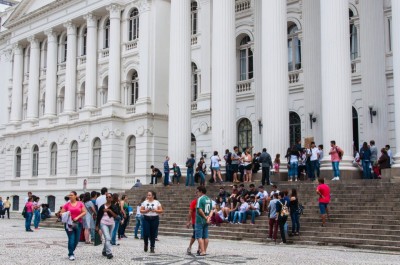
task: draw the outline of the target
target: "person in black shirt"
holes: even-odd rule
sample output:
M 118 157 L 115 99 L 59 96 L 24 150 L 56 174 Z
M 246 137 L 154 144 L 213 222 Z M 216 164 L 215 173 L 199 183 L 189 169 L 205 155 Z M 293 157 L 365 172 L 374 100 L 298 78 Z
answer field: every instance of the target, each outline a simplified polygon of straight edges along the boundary
M 151 176 L 151 183 L 149 184 L 157 184 L 157 179 L 162 176 L 162 175 L 161 171 L 157 168 L 155 168 L 152 164 L 151 167 L 150 167 L 152 171 Z

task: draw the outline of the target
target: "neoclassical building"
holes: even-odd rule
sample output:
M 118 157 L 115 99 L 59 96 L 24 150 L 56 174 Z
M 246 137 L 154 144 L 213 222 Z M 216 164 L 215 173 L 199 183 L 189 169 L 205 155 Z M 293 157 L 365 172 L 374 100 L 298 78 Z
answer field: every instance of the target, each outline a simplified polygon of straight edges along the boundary
M 117 192 L 130 188 L 138 178 L 145 183 L 149 181 L 149 167 L 153 164 L 160 168 L 166 155 L 171 156 L 171 161 L 183 165 L 190 153 L 209 158 L 216 149 L 221 155 L 226 148 L 254 146 L 255 151 L 267 147 L 272 156 L 285 150 L 298 139 L 312 139 L 326 147 L 324 161 L 328 161 L 328 143 L 334 139 L 346 152 L 341 168 L 352 172 L 352 149 L 373 138 L 379 148 L 389 143 L 395 155 L 400 147 L 400 2 L 387 0 L 95 0 L 23 0 L 1 14 L 0 49 L 0 92 L 0 196 L 12 196 L 14 210 L 20 210 L 26 191 L 32 191 L 54 208 L 60 205 L 69 190 L 98 189 L 105 186 Z M 329 162 L 323 167 L 329 171 Z

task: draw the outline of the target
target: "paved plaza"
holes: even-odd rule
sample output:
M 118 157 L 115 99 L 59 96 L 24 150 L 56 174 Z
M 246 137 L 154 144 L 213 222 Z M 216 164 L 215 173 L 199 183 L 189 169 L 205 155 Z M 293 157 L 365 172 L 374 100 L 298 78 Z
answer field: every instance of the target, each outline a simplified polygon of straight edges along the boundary
M 131 237 L 120 241 L 120 246 L 113 247 L 114 259 L 108 260 L 101 255 L 102 247 L 87 245 L 80 243 L 75 253 L 76 261 L 69 261 L 67 257 L 67 238 L 65 232 L 61 230 L 44 228 L 32 233 L 24 232 L 24 224 L 22 219 L 0 219 L 0 264 L 8 265 L 19 264 L 81 264 L 272 264 L 395 264 L 399 264 L 400 253 L 382 253 L 370 251 L 356 250 L 339 247 L 324 247 L 291 245 L 259 244 L 251 242 L 211 240 L 207 257 L 203 258 L 197 258 L 185 253 L 188 243 L 188 239 L 177 237 L 160 237 L 160 241 L 156 243 L 156 254 L 143 253 L 143 241 L 135 240 Z

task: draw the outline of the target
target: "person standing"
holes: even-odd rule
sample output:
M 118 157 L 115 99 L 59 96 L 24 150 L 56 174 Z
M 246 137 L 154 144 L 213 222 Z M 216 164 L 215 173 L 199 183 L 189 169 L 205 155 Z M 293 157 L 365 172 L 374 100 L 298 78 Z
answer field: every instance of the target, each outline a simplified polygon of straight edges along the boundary
M 376 146 L 375 145 L 375 141 L 373 140 L 371 140 L 370 143 L 371 158 L 370 159 L 371 161 L 371 165 L 375 165 L 377 163 L 378 159 L 378 150 Z
M 390 165 L 393 165 L 394 163 L 394 162 L 391 149 L 390 150 L 390 145 L 386 145 L 385 148 L 387 152 L 388 157 L 389 155 L 390 161 Z
M 319 178 L 318 180 L 319 184 L 317 188 L 316 192 L 319 196 L 319 207 L 321 216 L 322 224 L 321 226 L 324 227 L 326 222 L 326 219 L 329 214 L 328 206 L 330 202 L 330 187 L 326 184 L 324 182 L 324 178 Z
M 112 205 L 112 209 L 117 215 L 118 216 L 114 217 L 115 225 L 113 231 L 112 229 L 111 241 L 111 245 L 119 245 L 116 240 L 118 231 L 121 224 L 121 220 L 124 218 L 125 214 L 124 210 L 123 212 L 123 207 L 121 206 L 118 193 L 113 193 L 112 196 L 113 200 Z
M 2 199 L 2 197 L 0 197 L 0 218 L 3 218 L 4 219 L 5 212 L 4 203 Z
M 188 228 L 189 229 L 191 225 L 193 232 L 192 236 L 190 240 L 189 246 L 187 249 L 187 254 L 190 255 L 191 255 L 191 248 L 195 241 L 195 229 L 196 213 L 197 199 L 198 201 L 197 194 L 197 190 L 196 193 L 196 198 L 191 201 L 189 208 L 189 212 L 187 217 L 186 228 Z M 198 253 L 200 252 L 200 248 L 197 252 Z
M 269 203 L 268 210 L 269 208 L 269 234 L 268 239 L 271 239 L 275 241 L 276 243 L 278 227 L 277 216 L 276 207 L 278 200 L 278 194 L 276 191 L 274 194 L 273 192 L 272 198 L 273 198 Z
M 134 231 L 134 235 L 135 239 L 139 239 L 138 234 L 138 230 L 140 227 L 140 231 L 141 235 L 140 238 L 142 241 L 143 237 L 143 216 L 140 212 L 140 209 L 143 202 L 145 201 L 146 197 L 142 197 L 142 198 L 137 207 L 136 212 L 135 218 L 136 222 Z
M 276 209 L 277 215 L 276 219 L 278 223 L 279 228 L 281 235 L 282 243 L 285 244 L 286 242 L 286 240 L 285 225 L 288 218 L 288 217 L 285 213 L 284 208 L 287 207 L 288 207 L 287 202 L 284 198 L 284 192 L 279 192 L 278 199 L 279 199 L 277 203 L 276 204 Z
M 231 167 L 232 159 L 232 153 L 228 150 L 230 149 L 226 149 L 225 152 L 224 158 L 226 167 L 226 175 L 225 180 L 228 182 L 232 182 L 232 171 Z
M 297 191 L 294 187 L 291 192 L 289 207 L 290 209 L 290 215 L 292 223 L 292 235 L 299 235 L 300 226 L 300 222 L 299 203 L 297 193 Z
M 211 158 L 211 167 L 213 170 L 213 175 L 214 183 L 218 182 L 217 181 L 217 176 L 218 174 L 219 181 L 220 183 L 224 182 L 222 180 L 220 166 L 220 162 L 221 160 L 219 156 L 217 151 L 214 151 L 214 155 Z
M 339 164 L 341 160 L 344 153 L 344 152 L 341 148 L 337 146 L 335 141 L 333 140 L 329 143 L 331 144 L 331 148 L 329 154 L 330 156 L 331 154 L 331 159 L 334 177 L 332 180 L 340 180 L 340 175 Z
M 7 218 L 10 219 L 10 212 L 11 204 L 9 200 L 9 197 L 7 197 L 5 201 L 3 207 L 4 205 L 4 211 L 7 212 Z M 4 220 L 4 216 L 3 214 L 3 218 Z
M 159 214 L 163 214 L 163 209 L 161 204 L 156 198 L 156 193 L 153 191 L 148 191 L 146 200 L 141 204 L 140 212 L 143 216 L 144 243 L 144 251 L 147 252 L 148 250 L 149 238 L 150 240 L 150 253 L 155 253 L 155 247 L 156 235 L 158 234 L 159 218 Z
M 363 179 L 371 179 L 371 151 L 369 147 L 368 146 L 367 142 L 364 142 L 362 147 L 360 150 L 360 158 L 362 161 L 363 175 Z
M 84 194 L 84 198 L 83 202 L 87 213 L 83 219 L 83 226 L 85 239 L 85 243 L 87 244 L 91 244 L 90 237 L 90 236 L 95 229 L 96 211 L 95 207 L 92 201 L 91 200 L 91 195 L 88 191 Z M 94 238 L 93 236 L 92 239 Z
M 32 197 L 32 192 L 29 192 L 27 193 L 28 197 L 26 197 L 24 201 L 25 203 L 25 205 L 28 201 L 28 199 Z
M 310 168 L 309 177 L 311 181 L 315 181 L 315 171 L 317 170 L 319 161 L 318 156 L 319 152 L 317 146 L 316 148 L 315 142 L 311 142 L 309 155 L 310 163 Z
M 196 173 L 198 173 L 200 178 L 200 185 L 205 186 L 206 170 L 206 165 L 204 159 L 204 157 L 201 157 L 196 169 Z
M 231 168 L 233 176 L 233 183 L 237 183 L 239 182 L 238 177 L 238 173 L 240 160 L 240 156 L 238 154 L 238 147 L 236 146 L 234 146 L 234 151 L 231 156 Z
M 109 190 L 105 187 L 104 186 L 101 190 L 101 194 L 96 200 L 96 204 L 98 210 L 105 202 L 106 204 L 106 195 L 108 191 Z
M 263 148 L 262 152 L 259 158 L 259 162 L 261 163 L 262 169 L 262 186 L 264 186 L 267 182 L 267 186 L 271 184 L 270 179 L 270 168 L 272 165 L 272 160 L 270 154 L 268 153 L 266 148 Z
M 202 186 L 197 187 L 198 197 L 196 208 L 196 216 L 195 233 L 195 237 L 198 241 L 200 252 L 196 256 L 205 256 L 209 241 L 208 238 L 208 225 L 211 221 L 211 215 L 210 215 L 212 207 L 212 203 L 210 198 L 206 194 L 206 187 Z
M 27 232 L 33 232 L 32 228 L 31 230 L 31 225 L 33 214 L 33 197 L 31 196 L 32 197 L 28 197 L 28 200 L 25 205 L 26 209 L 25 224 L 25 228 Z
M 123 211 L 122 212 L 123 217 L 121 225 L 120 225 L 118 233 L 118 237 L 119 239 L 123 238 L 127 238 L 126 234 L 125 236 L 125 231 L 130 222 L 129 207 L 129 203 L 128 196 L 126 195 L 122 195 L 120 203 L 120 205 Z
M 37 230 L 40 228 L 38 227 L 41 219 L 40 212 L 41 204 L 39 202 L 40 198 L 35 196 L 34 195 L 33 206 L 34 224 L 34 229 Z
M 169 186 L 169 174 L 170 170 L 169 165 L 169 159 L 171 159 L 167 156 L 166 155 L 166 160 L 164 162 L 164 186 Z
M 65 230 L 67 234 L 68 238 L 68 256 L 71 261 L 75 260 L 74 252 L 78 244 L 80 237 L 82 226 L 82 219 L 86 214 L 86 210 L 84 204 L 80 201 L 77 200 L 77 194 L 75 191 L 71 191 L 69 195 L 69 201 L 62 207 L 61 214 L 68 212 L 69 217 L 73 224 L 65 224 Z
M 316 170 L 317 172 L 317 178 L 320 178 L 320 168 L 321 162 L 323 158 L 323 145 L 318 145 L 318 161 Z
M 100 228 L 105 239 L 104 246 L 102 251 L 102 255 L 107 257 L 108 260 L 113 258 L 111 247 L 111 234 L 114 230 L 115 222 L 114 218 L 116 218 L 117 214 L 115 211 L 115 207 L 113 207 L 114 203 L 113 202 L 113 197 L 111 193 L 106 193 L 106 202 L 99 209 L 96 221 L 96 231 L 99 231 L 99 227 Z
M 298 180 L 299 162 L 300 152 L 296 146 L 294 144 L 287 155 L 288 162 L 289 164 L 288 181 L 293 181 L 293 180 L 297 181 Z
M 192 154 L 191 153 L 190 158 L 187 159 L 186 164 L 187 170 L 186 185 L 184 186 L 194 186 L 194 171 L 195 163 L 194 154 Z

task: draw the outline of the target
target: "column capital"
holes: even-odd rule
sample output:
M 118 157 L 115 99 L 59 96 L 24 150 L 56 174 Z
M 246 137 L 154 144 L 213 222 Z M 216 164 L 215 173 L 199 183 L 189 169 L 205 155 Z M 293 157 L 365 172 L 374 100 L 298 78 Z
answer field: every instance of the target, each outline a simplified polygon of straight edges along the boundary
M 141 0 L 139 3 L 139 12 L 140 14 L 146 12 L 150 11 L 150 4 L 151 0 Z
M 8 62 L 10 62 L 12 58 L 12 51 L 14 51 L 10 48 L 4 50 L 3 51 L 0 55 L 0 61 L 2 61 L 1 58 L 5 58 L 4 59 L 3 61 Z
M 40 43 L 38 39 L 37 39 L 35 35 L 33 35 L 27 38 L 29 39 L 26 39 L 30 42 L 31 48 L 32 49 L 39 49 L 40 47 Z
M 76 35 L 77 27 L 71 20 L 63 24 L 64 27 L 67 28 L 67 35 Z
M 44 31 L 45 34 L 48 38 L 48 42 L 57 42 L 57 40 L 58 32 L 53 29 L 48 29 Z
M 12 49 L 14 53 L 14 54 L 21 53 L 22 53 L 22 45 L 19 43 L 15 43 L 12 45 Z
M 89 13 L 83 16 L 83 17 L 87 22 L 87 27 L 97 27 L 97 19 L 98 19 L 93 13 Z
M 110 19 L 120 19 L 121 15 L 121 13 L 122 7 L 120 5 L 116 4 L 112 4 L 110 5 L 105 9 L 110 12 Z

